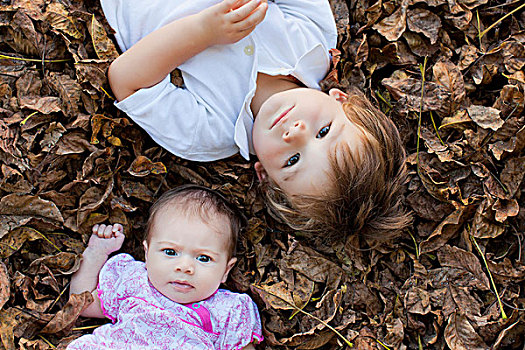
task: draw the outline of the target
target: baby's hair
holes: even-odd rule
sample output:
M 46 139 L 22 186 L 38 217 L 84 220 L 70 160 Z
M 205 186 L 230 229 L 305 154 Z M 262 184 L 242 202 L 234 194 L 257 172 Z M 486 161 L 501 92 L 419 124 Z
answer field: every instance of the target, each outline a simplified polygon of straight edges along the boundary
M 352 89 L 343 107 L 347 118 L 364 131 L 361 150 L 353 153 L 346 144 L 342 146 L 342 157 L 331 156 L 329 174 L 333 186 L 320 196 L 295 195 L 291 199 L 270 179 L 263 182 L 260 186 L 270 214 L 294 229 L 323 235 L 325 241 L 343 240 L 349 235 L 354 234 L 384 242 L 395 237 L 411 222 L 411 217 L 406 213 L 402 204 L 402 192 L 407 176 L 404 147 L 397 129 L 393 122 L 378 109 L 372 105 L 362 93 Z
M 216 215 L 227 217 L 230 229 L 228 248 L 228 259 L 235 257 L 238 237 L 246 224 L 246 220 L 243 214 L 221 194 L 215 191 L 205 187 L 193 184 L 185 184 L 169 190 L 162 194 L 156 202 L 151 206 L 144 239 L 149 243 L 150 233 L 153 227 L 155 217 L 159 211 L 169 206 L 175 206 L 185 214 L 198 215 L 205 221 L 213 220 Z

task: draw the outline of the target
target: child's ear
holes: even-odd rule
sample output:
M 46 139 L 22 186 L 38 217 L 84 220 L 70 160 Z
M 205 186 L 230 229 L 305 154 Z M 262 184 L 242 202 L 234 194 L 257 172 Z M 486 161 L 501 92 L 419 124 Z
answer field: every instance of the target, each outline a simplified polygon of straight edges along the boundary
M 233 257 L 235 258 L 230 259 L 230 260 L 227 265 L 226 270 L 221 281 L 221 283 L 224 283 L 227 279 L 228 275 L 230 271 L 233 267 L 235 264 L 237 260 L 237 258 Z
M 254 167 L 258 178 L 260 182 L 262 182 L 266 179 L 267 175 L 267 174 L 262 164 L 258 161 L 256 163 L 255 161 Z
M 143 244 L 145 255 L 145 259 L 147 262 L 148 250 L 148 244 L 146 240 L 145 241 L 144 239 Z
M 347 100 L 348 95 L 339 89 L 335 88 L 333 88 L 328 91 L 329 96 L 334 97 L 337 101 L 341 103 L 345 103 Z

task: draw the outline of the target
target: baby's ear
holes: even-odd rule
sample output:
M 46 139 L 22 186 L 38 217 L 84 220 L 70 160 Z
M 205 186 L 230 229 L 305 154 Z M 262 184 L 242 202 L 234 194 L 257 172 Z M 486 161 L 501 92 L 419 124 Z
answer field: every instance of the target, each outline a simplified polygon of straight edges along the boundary
M 341 103 L 345 103 L 347 100 L 348 95 L 339 89 L 335 88 L 333 88 L 328 91 L 329 96 L 334 97 L 337 101 Z
M 144 239 L 143 244 L 145 255 L 145 259 L 147 259 L 148 253 L 148 244 L 146 240 L 145 241 Z
M 262 164 L 258 161 L 256 163 L 255 161 L 254 167 L 258 178 L 260 182 L 262 182 L 266 179 L 267 175 L 267 174 Z
M 233 267 L 237 261 L 237 257 L 236 259 L 235 257 L 230 259 L 226 267 L 226 270 L 221 281 L 221 283 L 225 283 L 227 279 L 228 275 L 230 271 Z

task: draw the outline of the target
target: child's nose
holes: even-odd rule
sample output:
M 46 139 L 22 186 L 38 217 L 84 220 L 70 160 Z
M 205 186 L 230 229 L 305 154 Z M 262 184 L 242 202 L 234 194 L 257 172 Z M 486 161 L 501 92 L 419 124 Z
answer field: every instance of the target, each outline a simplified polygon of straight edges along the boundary
M 295 120 L 283 134 L 283 140 L 286 142 L 296 142 L 304 139 L 305 131 L 306 131 L 306 127 L 305 123 L 301 120 Z
M 181 272 L 189 274 L 193 274 L 194 270 L 194 265 L 191 258 L 184 257 L 180 257 L 176 265 L 176 270 L 177 272 Z

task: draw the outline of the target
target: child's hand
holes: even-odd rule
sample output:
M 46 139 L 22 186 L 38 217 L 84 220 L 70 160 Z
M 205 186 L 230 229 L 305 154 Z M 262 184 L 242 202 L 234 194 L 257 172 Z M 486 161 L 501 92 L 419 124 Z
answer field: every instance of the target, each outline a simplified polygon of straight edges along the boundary
M 111 254 L 111 253 L 120 249 L 123 243 L 125 236 L 123 232 L 123 226 L 120 224 L 108 225 L 100 224 L 102 225 L 94 225 L 92 231 L 93 233 L 88 242 L 88 247 L 95 252 L 100 253 L 107 255 Z
M 252 32 L 255 28 L 264 18 L 268 7 L 267 0 L 224 0 L 218 4 L 204 10 L 200 13 L 202 16 L 203 26 L 208 33 L 212 45 L 223 44 L 231 44 L 237 42 Z

